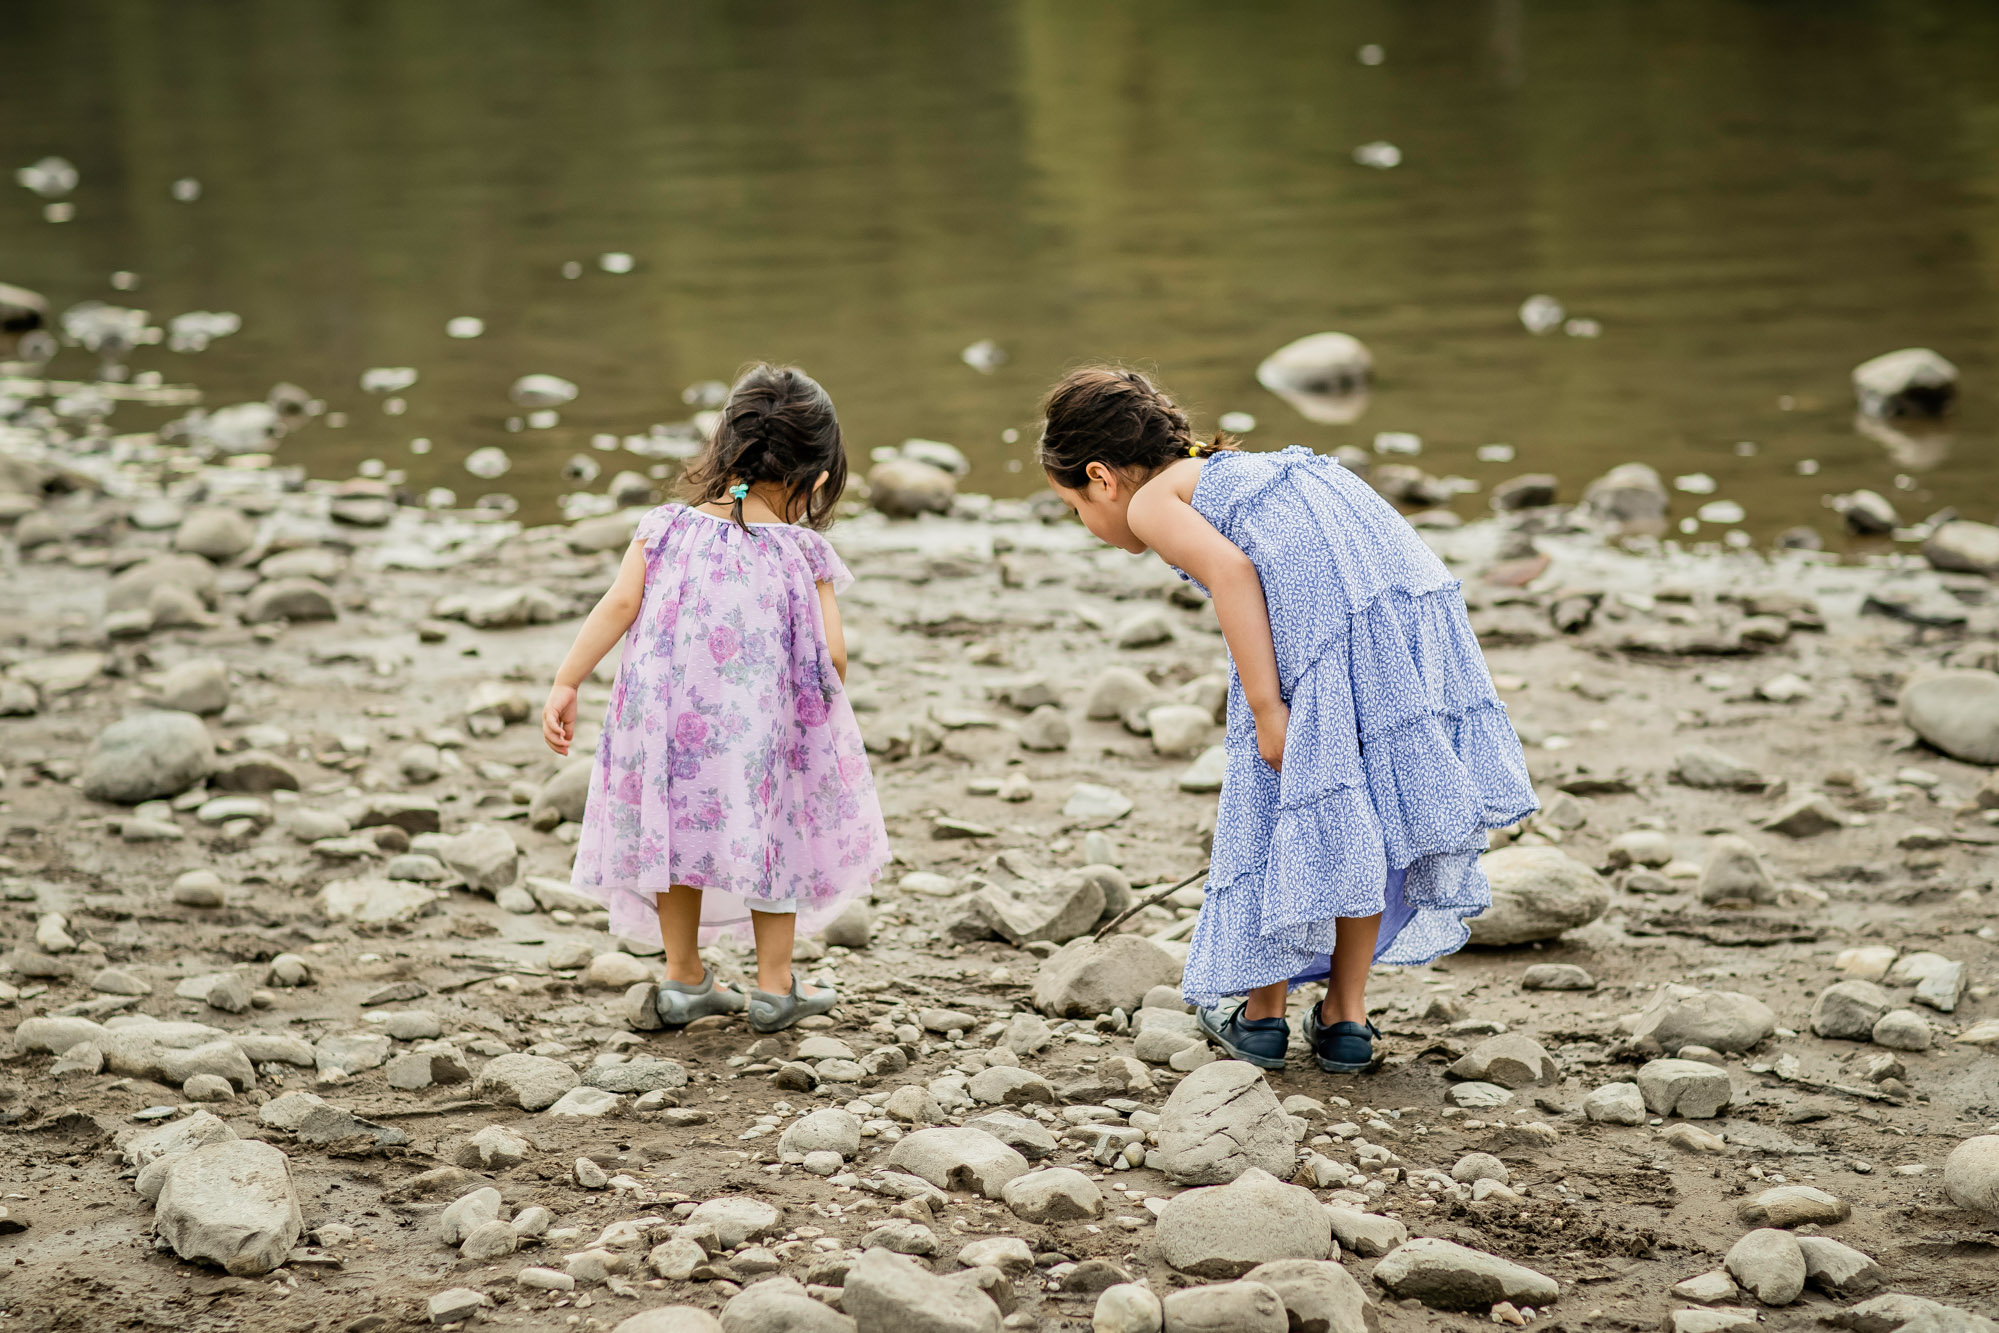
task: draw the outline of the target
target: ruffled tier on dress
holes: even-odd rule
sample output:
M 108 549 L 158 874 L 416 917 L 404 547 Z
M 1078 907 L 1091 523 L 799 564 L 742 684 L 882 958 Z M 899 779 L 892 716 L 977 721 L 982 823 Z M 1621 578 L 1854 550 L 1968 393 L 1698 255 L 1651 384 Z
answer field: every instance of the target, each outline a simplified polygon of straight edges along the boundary
M 1419 965 L 1456 950 L 1469 938 L 1465 921 L 1490 905 L 1490 888 L 1477 863 L 1489 829 L 1514 824 L 1537 807 L 1519 744 L 1491 682 L 1455 580 L 1396 512 L 1353 475 L 1304 449 L 1272 455 L 1223 455 L 1206 462 L 1194 506 L 1252 558 L 1264 582 L 1289 720 L 1281 774 L 1262 761 L 1240 679 L 1231 670 L 1225 770 L 1208 884 L 1182 985 L 1188 1001 L 1205 1004 L 1281 980 L 1297 983 L 1326 975 L 1339 919 L 1387 912 L 1376 961 Z

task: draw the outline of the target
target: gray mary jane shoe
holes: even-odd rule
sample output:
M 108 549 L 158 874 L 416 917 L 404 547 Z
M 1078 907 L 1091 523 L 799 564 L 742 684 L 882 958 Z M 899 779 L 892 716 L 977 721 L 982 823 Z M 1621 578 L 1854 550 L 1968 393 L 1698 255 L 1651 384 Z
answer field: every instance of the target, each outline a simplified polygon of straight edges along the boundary
M 659 984 L 655 1000 L 655 1009 L 663 1025 L 669 1028 L 683 1027 L 701 1017 L 718 1014 L 731 1014 L 743 1012 L 746 1006 L 745 998 L 732 987 L 717 987 L 711 968 L 704 967 L 703 981 L 697 986 L 667 979 Z
M 837 991 L 826 987 L 810 997 L 799 994 L 800 981 L 795 972 L 789 992 L 780 994 L 752 988 L 748 1002 L 749 1026 L 758 1033 L 772 1033 L 792 1026 L 807 1016 L 828 1013 L 838 1001 Z

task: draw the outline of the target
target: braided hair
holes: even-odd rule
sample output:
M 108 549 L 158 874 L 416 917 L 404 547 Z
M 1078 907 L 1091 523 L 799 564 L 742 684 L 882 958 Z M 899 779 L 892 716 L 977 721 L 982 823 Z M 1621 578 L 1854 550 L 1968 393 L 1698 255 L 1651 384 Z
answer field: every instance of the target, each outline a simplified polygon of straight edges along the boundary
M 847 481 L 847 465 L 841 430 L 832 400 L 820 384 L 794 367 L 757 362 L 739 376 L 703 453 L 687 466 L 680 481 L 683 496 L 691 505 L 731 501 L 731 517 L 747 531 L 742 501 L 750 486 L 773 481 L 784 487 L 786 519 L 800 514 L 805 525 L 819 530 L 828 525 Z M 824 486 L 814 489 L 821 472 L 828 474 Z
M 1139 371 L 1112 366 L 1091 366 L 1070 372 L 1050 390 L 1043 404 L 1044 427 L 1036 459 L 1052 482 L 1067 489 L 1081 490 L 1088 484 L 1087 467 L 1099 461 L 1120 473 L 1147 476 L 1179 458 L 1208 456 L 1237 448 L 1233 440 L 1219 433 L 1206 443 L 1196 438 L 1187 414 L 1164 391 Z

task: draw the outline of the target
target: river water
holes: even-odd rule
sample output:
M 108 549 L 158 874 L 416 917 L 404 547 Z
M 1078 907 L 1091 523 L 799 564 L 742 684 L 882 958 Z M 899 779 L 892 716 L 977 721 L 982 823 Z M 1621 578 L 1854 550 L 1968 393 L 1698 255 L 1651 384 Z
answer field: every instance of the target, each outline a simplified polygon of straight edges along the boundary
M 1254 415 L 1250 446 L 1370 444 L 1379 431 L 1420 435 L 1422 467 L 1481 482 L 1549 470 L 1572 498 L 1588 478 L 1629 458 L 1715 478 L 1713 493 L 1676 496 L 1676 520 L 1713 498 L 1738 501 L 1757 540 L 1798 522 L 1835 534 L 1823 496 L 1869 485 L 1915 519 L 1948 502 L 1988 521 L 1998 507 L 1999 9 L 1976 0 L 1292 2 L 635 3 L 630 0 L 289 0 L 283 5 L 64 2 L 9 10 L 0 94 L 0 167 L 61 153 L 80 169 L 72 220 L 51 224 L 31 191 L 0 183 L 0 278 L 42 291 L 60 308 L 81 299 L 240 314 L 243 329 L 195 355 L 142 347 L 131 362 L 230 403 L 293 380 L 348 417 L 286 438 L 277 457 L 334 478 L 377 458 L 418 486 L 514 493 L 526 519 L 554 516 L 565 462 L 593 439 L 687 418 L 681 390 L 761 356 L 798 361 L 830 387 L 857 454 L 916 435 L 955 442 L 974 462 L 967 488 L 1022 495 L 1040 484 L 1028 456 L 1038 392 L 1069 365 L 1115 357 L 1154 368 L 1207 425 L 1225 411 Z M 1861 359 L 1908 344 L 1936 347 L 1964 372 L 1950 439 L 1896 447 L 1855 430 L 1848 372 Z M 1255 384 L 1257 361 L 1290 339 L 1329 328 L 1357 335 L 1374 350 L 1379 385 L 1358 422 L 1314 425 Z M 582 389 L 550 429 L 509 430 L 508 384 L 529 371 L 564 375 Z M 1537 292 L 1601 326 L 1600 337 L 1529 334 L 1516 313 Z M 359 386 L 373 366 L 416 367 L 400 416 Z M 515 460 L 498 482 L 469 477 L 463 458 L 493 444 Z M 1355 147 L 1385 141 L 1401 152 L 1392 170 L 1356 163 Z M 988 338 L 1007 358 L 986 374 L 959 355 Z M 112 428 L 145 429 L 164 415 L 124 408 Z M 483 319 L 483 337 L 447 338 L 457 316 Z M 90 357 L 66 349 L 54 372 L 87 374 Z M 1475 449 L 1503 441 L 1514 461 L 1479 462 Z M 632 255 L 630 273 L 603 272 L 605 252 Z M 172 197 L 180 178 L 201 182 L 196 202 Z M 595 453 L 609 470 L 646 460 Z

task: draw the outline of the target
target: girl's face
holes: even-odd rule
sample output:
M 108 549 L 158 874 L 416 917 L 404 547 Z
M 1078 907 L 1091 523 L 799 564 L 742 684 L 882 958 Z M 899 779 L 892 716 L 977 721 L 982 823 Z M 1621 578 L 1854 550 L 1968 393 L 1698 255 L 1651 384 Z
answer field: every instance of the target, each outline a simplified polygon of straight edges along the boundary
M 1050 480 L 1050 487 L 1079 518 L 1088 531 L 1106 543 L 1132 553 L 1144 553 L 1148 547 L 1132 533 L 1128 520 L 1128 508 L 1137 485 L 1104 463 L 1093 462 L 1087 465 L 1085 486 L 1080 489 L 1070 489 Z

